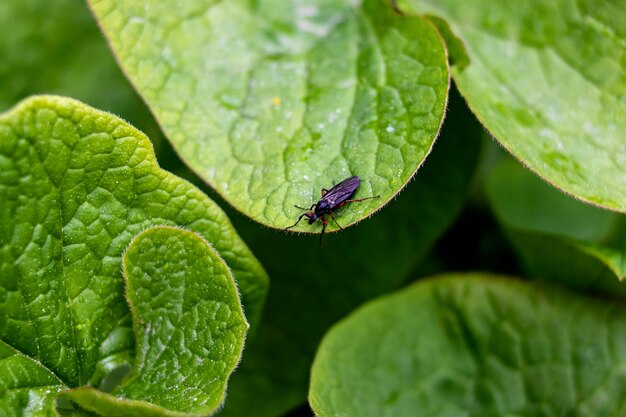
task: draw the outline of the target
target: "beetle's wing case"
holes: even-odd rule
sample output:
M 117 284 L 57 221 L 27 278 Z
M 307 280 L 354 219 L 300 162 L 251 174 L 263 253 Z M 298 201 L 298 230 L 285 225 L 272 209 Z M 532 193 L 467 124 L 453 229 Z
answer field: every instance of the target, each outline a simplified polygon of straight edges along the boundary
M 321 199 L 327 201 L 331 209 L 331 210 L 335 208 L 350 197 L 356 190 L 360 184 L 360 178 L 357 176 L 353 176 L 344 180 L 337 184 L 329 190 Z

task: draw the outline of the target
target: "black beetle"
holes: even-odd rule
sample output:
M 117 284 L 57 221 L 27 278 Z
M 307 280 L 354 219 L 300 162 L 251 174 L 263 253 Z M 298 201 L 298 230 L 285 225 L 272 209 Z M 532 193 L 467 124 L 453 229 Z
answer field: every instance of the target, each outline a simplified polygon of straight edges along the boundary
M 328 222 L 324 216 L 329 214 L 338 227 L 343 230 L 343 226 L 339 225 L 334 216 L 334 211 L 348 203 L 357 202 L 380 197 L 376 196 L 359 199 L 348 199 L 353 195 L 360 184 L 360 178 L 357 176 L 352 176 L 335 185 L 330 189 L 321 189 L 322 198 L 307 209 L 296 205 L 295 207 L 307 211 L 302 214 L 294 224 L 284 229 L 287 230 L 294 227 L 300 222 L 303 217 L 307 217 L 309 224 L 313 224 L 316 220 L 321 220 L 323 224 L 322 232 L 320 236 L 320 248 L 322 245 L 322 239 Z

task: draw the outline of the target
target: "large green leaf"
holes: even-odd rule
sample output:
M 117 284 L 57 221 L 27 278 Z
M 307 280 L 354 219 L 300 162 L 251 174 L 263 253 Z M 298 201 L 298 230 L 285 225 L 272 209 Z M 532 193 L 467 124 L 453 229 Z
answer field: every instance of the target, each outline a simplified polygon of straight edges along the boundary
M 626 277 L 626 216 L 587 205 L 562 194 L 511 160 L 503 160 L 492 170 L 486 183 L 487 195 L 495 214 L 512 242 L 521 255 L 530 275 L 583 287 L 595 287 L 626 295 L 626 286 L 617 282 Z
M 624 136 L 626 129 L 626 41 L 626 7 L 621 0 L 494 1 L 484 0 L 405 0 L 406 4 L 417 13 L 433 14 L 445 20 L 459 40 L 444 30 L 452 55 L 460 64 L 452 68 L 453 78 L 475 114 L 500 143 L 532 170 L 560 189 L 580 199 L 618 211 L 626 211 L 626 155 Z M 441 19 L 434 19 L 441 28 Z
M 151 108 L 179 154 L 190 167 L 241 212 L 269 226 L 283 228 L 291 224 L 300 212 L 294 205 L 309 206 L 319 198 L 320 189 L 354 174 L 363 178 L 359 196 L 378 194 L 381 198 L 356 206 L 342 215 L 346 226 L 368 215 L 388 201 L 406 184 L 429 152 L 443 117 L 448 85 L 448 70 L 442 41 L 433 26 L 422 18 L 397 16 L 382 0 L 364 0 L 362 5 L 345 0 L 319 0 L 303 4 L 294 0 L 243 1 L 164 1 L 148 4 L 137 0 L 94 0 L 90 3 L 122 67 Z M 321 227 L 302 224 L 299 231 L 319 231 Z
M 153 225 L 178 225 L 192 230 L 211 242 L 232 270 L 249 314 L 254 317 L 259 315 L 267 285 L 267 278 L 262 268 L 238 236 L 222 211 L 194 186 L 160 169 L 156 163 L 151 145 L 145 136 L 120 119 L 66 98 L 43 96 L 27 100 L 0 118 L 0 340 L 8 346 L 9 357 L 18 355 L 49 371 L 68 388 L 88 384 L 96 387 L 111 369 L 128 362 L 134 347 L 131 325 L 131 314 L 125 299 L 121 269 L 122 253 L 134 235 Z M 19 407 L 26 406 L 20 393 Z M 25 393 L 36 384 L 24 386 Z
M 626 410 L 626 307 L 615 302 L 574 295 L 560 290 L 540 287 L 514 280 L 485 275 L 450 275 L 420 282 L 400 292 L 369 303 L 330 330 L 320 346 L 312 369 L 310 403 L 318 416 L 392 416 L 396 417 L 443 416 L 594 416 L 622 416 Z
M 92 388 L 76 388 L 66 395 L 87 409 L 109 416 L 121 416 L 172 415 L 171 410 L 203 416 L 215 410 L 223 400 L 227 379 L 239 359 L 247 326 L 239 300 L 235 284 L 227 266 L 203 239 L 192 232 L 174 228 L 159 226 L 143 232 L 133 239 L 124 257 L 124 269 L 127 282 L 127 297 L 132 310 L 137 341 L 135 366 L 130 376 L 109 395 Z
M 434 244 L 460 213 L 478 156 L 480 136 L 483 130 L 457 94 L 451 94 L 451 110 L 431 155 L 410 184 L 383 212 L 355 228 L 327 237 L 322 250 L 317 247 L 317 238 L 310 236 L 285 236 L 274 231 L 260 229 L 246 219 L 232 218 L 242 236 L 250 245 L 273 278 L 263 322 L 254 340 L 247 344 L 242 363 L 229 385 L 228 400 L 219 415 L 234 417 L 276 417 L 305 402 L 310 368 L 315 350 L 322 336 L 332 324 L 366 300 L 397 288 L 414 275 L 413 271 L 420 265 Z

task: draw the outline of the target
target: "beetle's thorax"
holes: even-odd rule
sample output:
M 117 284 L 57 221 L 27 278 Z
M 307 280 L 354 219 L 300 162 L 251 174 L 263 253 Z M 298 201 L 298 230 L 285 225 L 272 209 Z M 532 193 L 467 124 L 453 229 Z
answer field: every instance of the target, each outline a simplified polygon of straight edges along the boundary
M 315 209 L 315 213 L 319 215 L 322 214 L 329 213 L 331 210 L 331 208 L 328 202 L 328 201 L 321 199 L 318 203 Z

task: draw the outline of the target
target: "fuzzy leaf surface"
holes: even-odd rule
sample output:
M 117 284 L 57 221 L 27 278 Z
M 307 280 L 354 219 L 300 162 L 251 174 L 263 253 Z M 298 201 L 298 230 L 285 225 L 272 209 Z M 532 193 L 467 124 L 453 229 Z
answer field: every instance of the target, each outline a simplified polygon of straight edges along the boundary
M 89 410 L 112 416 L 147 415 L 193 415 L 204 416 L 214 411 L 223 402 L 227 379 L 240 358 L 247 326 L 233 278 L 227 266 L 206 241 L 192 232 L 171 227 L 158 226 L 146 230 L 135 237 L 124 255 L 124 269 L 127 286 L 127 297 L 132 310 L 136 341 L 136 356 L 132 373 L 109 396 L 93 388 L 79 388 L 69 391 L 67 396 Z

